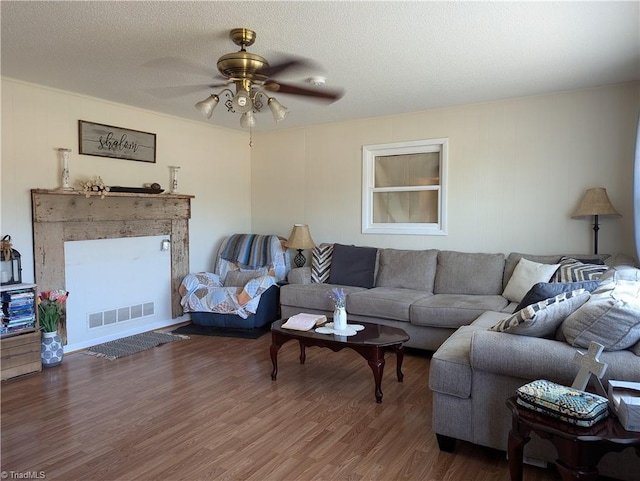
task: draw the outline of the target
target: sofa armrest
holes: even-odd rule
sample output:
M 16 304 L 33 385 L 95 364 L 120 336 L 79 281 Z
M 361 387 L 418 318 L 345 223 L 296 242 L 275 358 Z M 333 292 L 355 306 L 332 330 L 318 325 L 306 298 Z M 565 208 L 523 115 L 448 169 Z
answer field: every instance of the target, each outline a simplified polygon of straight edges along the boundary
M 485 330 L 480 330 L 473 333 L 470 356 L 472 369 L 476 371 L 483 371 L 525 380 L 546 379 L 566 385 L 572 385 L 579 368 L 573 361 L 576 351 L 585 352 L 587 349 L 579 349 L 561 341 L 516 335 Z M 604 379 L 623 379 L 633 381 L 640 381 L 640 357 L 627 350 L 606 351 L 601 354 L 600 360 L 609 364 Z
M 287 279 L 290 284 L 311 284 L 311 267 L 301 267 L 299 268 L 294 268 L 289 271 Z

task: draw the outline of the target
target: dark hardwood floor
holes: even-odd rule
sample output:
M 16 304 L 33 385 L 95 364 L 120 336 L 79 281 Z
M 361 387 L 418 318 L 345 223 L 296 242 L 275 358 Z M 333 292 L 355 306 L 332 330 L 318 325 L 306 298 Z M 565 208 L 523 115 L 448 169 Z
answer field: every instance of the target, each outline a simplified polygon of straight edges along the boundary
M 389 352 L 382 383 L 383 403 L 375 403 L 372 372 L 362 357 L 348 349 L 336 353 L 322 348 L 307 348 L 306 365 L 299 365 L 297 343 L 289 342 L 280 349 L 278 381 L 271 381 L 270 334 L 255 340 L 196 336 L 113 361 L 76 353 L 65 356 L 63 365 L 1 383 L 1 468 L 9 479 L 46 476 L 47 480 L 315 480 L 432 480 L 509 481 L 508 466 L 504 453 L 459 441 L 454 453 L 440 452 L 431 426 L 431 395 L 428 385 L 429 358 L 410 351 L 405 355 L 403 384 L 395 379 L 395 356 Z M 555 481 L 560 479 L 555 470 L 525 466 L 525 480 Z

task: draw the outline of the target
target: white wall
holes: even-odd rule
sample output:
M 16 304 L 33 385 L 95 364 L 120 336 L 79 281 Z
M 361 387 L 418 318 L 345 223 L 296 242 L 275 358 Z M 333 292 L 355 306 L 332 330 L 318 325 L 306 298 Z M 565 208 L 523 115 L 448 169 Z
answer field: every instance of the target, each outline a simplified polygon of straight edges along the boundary
M 633 157 L 636 121 L 640 105 L 640 84 L 633 83 L 526 98 L 348 122 L 254 134 L 253 149 L 248 147 L 248 134 L 3 78 L 1 84 L 1 235 L 10 234 L 23 259 L 23 280 L 33 281 L 30 189 L 59 187 L 60 167 L 56 147 L 72 148 L 70 166 L 72 182 L 100 175 L 110 185 L 139 186 L 150 181 L 169 187 L 169 165 L 180 165 L 179 192 L 193 194 L 190 228 L 190 271 L 209 270 L 221 238 L 235 232 L 273 233 L 287 236 L 295 222 L 309 223 L 315 242 L 335 242 L 402 248 L 437 248 L 467 251 L 552 253 L 563 252 L 592 252 L 592 231 L 589 221 L 569 219 L 587 187 L 605 186 L 615 207 L 624 216 L 620 219 L 601 219 L 600 251 L 634 255 L 632 212 Z M 446 237 L 361 234 L 361 145 L 440 137 L 449 137 L 449 233 Z M 79 119 L 157 133 L 157 164 L 77 155 L 77 123 Z
M 619 219 L 601 219 L 598 251 L 635 255 L 632 225 L 632 179 L 636 121 L 640 104 L 640 83 L 628 83 L 597 88 L 371 119 L 255 134 L 252 155 L 252 225 L 254 231 L 276 230 L 288 233 L 295 222 L 309 223 L 314 242 L 335 242 L 401 248 L 435 248 L 475 252 L 592 253 L 593 230 L 590 221 L 570 218 L 588 187 L 606 187 L 613 204 L 623 217 Z M 361 234 L 362 145 L 441 137 L 449 138 L 448 236 L 383 235 Z
M 59 147 L 71 148 L 70 164 L 71 182 L 77 189 L 77 181 L 100 175 L 107 185 L 132 186 L 140 187 L 143 183 L 158 182 L 168 191 L 170 176 L 169 165 L 181 165 L 178 175 L 180 193 L 194 195 L 190 225 L 190 271 L 210 270 L 219 244 L 224 236 L 237 232 L 247 232 L 251 230 L 250 154 L 248 133 L 221 128 L 146 111 L 118 104 L 3 78 L 1 85 L 2 134 L 1 163 L 1 233 L 11 235 L 15 248 L 22 253 L 23 280 L 33 282 L 33 255 L 30 188 L 57 188 L 60 184 L 60 163 L 55 149 Z M 78 155 L 78 119 L 155 133 L 157 137 L 156 164 L 82 155 Z

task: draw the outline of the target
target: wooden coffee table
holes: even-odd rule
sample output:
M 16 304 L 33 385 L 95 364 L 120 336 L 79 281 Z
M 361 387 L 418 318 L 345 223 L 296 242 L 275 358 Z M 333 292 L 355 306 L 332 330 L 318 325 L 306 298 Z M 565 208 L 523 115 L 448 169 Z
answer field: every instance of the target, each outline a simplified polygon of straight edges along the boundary
M 306 331 L 299 331 L 281 328 L 286 319 L 274 322 L 271 327 L 272 341 L 270 352 L 273 368 L 271 376 L 272 380 L 276 380 L 278 371 L 277 358 L 278 351 L 283 344 L 291 340 L 298 340 L 300 348 L 300 363 L 304 364 L 306 358 L 305 347 L 315 346 L 328 348 L 335 352 L 345 348 L 350 348 L 366 359 L 373 372 L 375 383 L 375 396 L 377 404 L 382 402 L 381 382 L 385 363 L 384 351 L 388 349 L 395 351 L 397 363 L 396 368 L 398 382 L 403 382 L 403 374 L 401 370 L 404 353 L 403 343 L 409 340 L 409 336 L 402 329 L 370 323 L 358 322 L 365 329 L 352 336 L 341 336 L 333 334 L 318 334 L 314 330 Z

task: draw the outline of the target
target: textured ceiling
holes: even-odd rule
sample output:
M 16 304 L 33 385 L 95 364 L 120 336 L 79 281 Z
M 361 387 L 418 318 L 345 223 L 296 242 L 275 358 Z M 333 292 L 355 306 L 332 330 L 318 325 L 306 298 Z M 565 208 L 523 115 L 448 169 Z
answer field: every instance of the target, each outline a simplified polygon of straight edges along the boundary
M 284 53 L 313 59 L 317 66 L 277 77 L 284 82 L 304 85 L 310 75 L 326 75 L 328 87 L 342 87 L 347 92 L 341 100 L 329 105 L 282 94 L 276 97 L 292 111 L 287 119 L 276 125 L 267 109 L 257 115 L 257 130 L 268 130 L 379 116 L 622 82 L 640 79 L 640 2 L 334 2 L 102 1 L 39 1 L 22 2 L 1 1 L 1 72 L 3 76 L 239 130 L 239 115 L 226 112 L 221 104 L 210 120 L 204 120 L 192 105 L 215 91 L 207 87 L 216 73 L 215 63 L 221 55 L 239 50 L 228 37 L 231 28 L 246 27 L 257 31 L 257 40 L 249 50 L 275 63 Z

